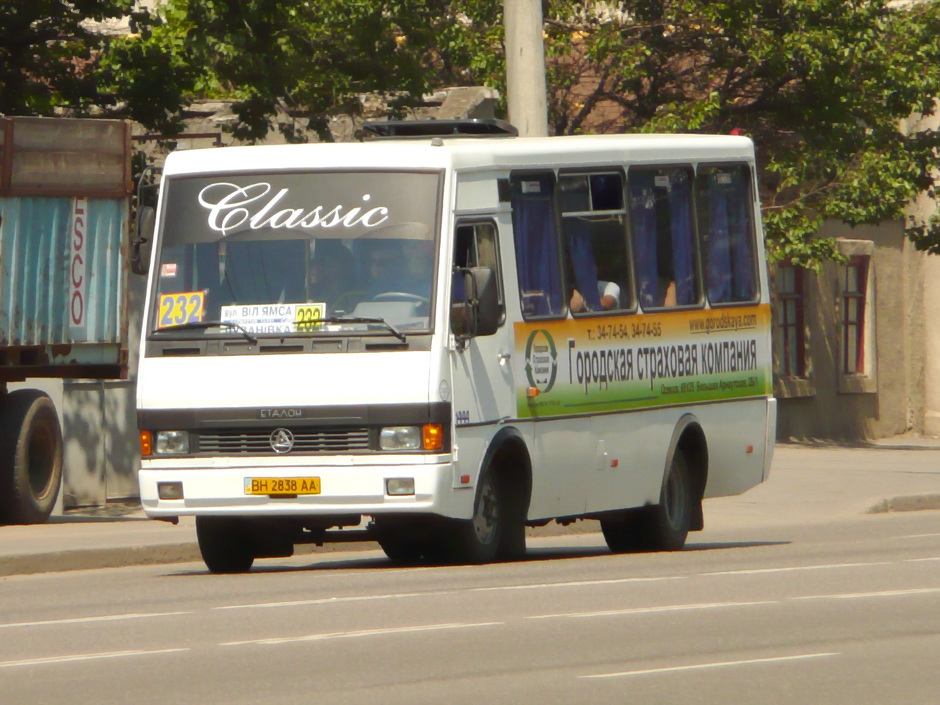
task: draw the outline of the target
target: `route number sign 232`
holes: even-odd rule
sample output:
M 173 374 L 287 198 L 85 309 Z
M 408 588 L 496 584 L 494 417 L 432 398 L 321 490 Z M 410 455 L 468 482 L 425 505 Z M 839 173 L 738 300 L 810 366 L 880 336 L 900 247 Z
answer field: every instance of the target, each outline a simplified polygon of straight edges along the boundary
M 161 295 L 159 301 L 159 320 L 158 327 L 162 328 L 202 321 L 204 309 L 205 291 L 196 292 L 185 292 Z

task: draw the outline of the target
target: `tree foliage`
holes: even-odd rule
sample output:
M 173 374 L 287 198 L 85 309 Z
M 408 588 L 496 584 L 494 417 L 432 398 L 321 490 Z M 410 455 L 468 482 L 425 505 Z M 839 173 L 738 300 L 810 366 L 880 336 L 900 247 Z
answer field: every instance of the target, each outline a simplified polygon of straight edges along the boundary
M 131 39 L 114 45 L 106 62 L 113 70 L 115 91 L 129 97 L 129 107 L 143 123 L 154 106 L 145 102 L 152 93 L 160 94 L 160 74 L 152 74 L 148 57 L 163 57 L 161 66 L 171 70 L 175 82 L 170 93 L 234 98 L 235 136 L 248 141 L 263 139 L 274 126 L 278 113 L 301 118 L 299 126 L 290 121 L 276 124 L 289 140 L 300 140 L 304 129 L 313 128 L 327 139 L 330 115 L 355 113 L 359 105 L 356 96 L 365 93 L 390 94 L 394 109 L 416 103 L 428 87 L 427 56 L 434 47 L 432 6 L 417 1 L 321 0 L 314 2 L 284 2 L 280 0 L 169 0 L 163 10 L 163 22 L 138 40 Z M 127 90 L 139 87 L 143 102 L 132 99 Z M 160 129 L 167 125 L 159 117 L 150 126 Z
M 920 194 L 935 196 L 940 137 L 931 118 L 920 122 L 910 116 L 932 116 L 940 84 L 940 0 L 904 3 L 888 0 L 543 0 L 549 93 L 549 127 L 555 134 L 670 131 L 747 134 L 758 147 L 765 228 L 772 255 L 810 266 L 835 255 L 832 242 L 814 239 L 825 217 L 855 225 L 904 218 L 908 204 Z M 177 130 L 184 105 L 194 97 L 234 98 L 234 134 L 246 140 L 261 140 L 275 124 L 290 139 L 302 139 L 301 128 L 315 128 L 325 137 L 330 116 L 358 112 L 361 94 L 383 93 L 397 113 L 419 104 L 425 91 L 448 85 L 491 85 L 506 93 L 501 0 L 166 0 L 154 27 L 142 21 L 140 34 L 110 41 L 89 36 L 78 20 L 126 12 L 132 0 L 92 1 L 8 0 L 0 6 L 0 111 L 48 114 L 58 105 L 105 106 L 164 132 Z M 918 248 L 940 253 L 940 222 L 908 221 L 908 234 Z
M 78 114 L 113 104 L 113 97 L 107 92 L 100 92 L 96 84 L 94 67 L 106 40 L 91 30 L 87 22 L 132 15 L 134 0 L 4 0 L 0 5 L 0 114 L 52 116 L 64 108 Z M 148 13 L 134 13 L 138 21 L 146 21 Z
M 811 266 L 836 255 L 832 241 L 814 239 L 824 218 L 837 218 L 852 226 L 905 218 L 905 209 L 918 194 L 936 195 L 936 171 L 940 161 L 940 135 L 933 127 L 918 125 L 911 115 L 932 116 L 940 89 L 940 2 L 904 3 L 879 0 L 625 0 L 617 5 L 550 0 L 546 9 L 546 52 L 549 57 L 549 123 L 556 134 L 587 132 L 697 132 L 746 134 L 754 138 L 762 167 L 761 186 L 765 229 L 772 256 Z M 909 220 L 907 232 L 918 248 L 940 253 L 940 223 Z

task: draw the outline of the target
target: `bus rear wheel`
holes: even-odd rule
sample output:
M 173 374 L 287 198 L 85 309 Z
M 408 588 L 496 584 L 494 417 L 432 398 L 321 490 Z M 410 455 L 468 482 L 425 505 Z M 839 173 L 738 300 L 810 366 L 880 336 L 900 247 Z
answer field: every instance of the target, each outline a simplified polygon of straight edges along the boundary
M 677 449 L 668 468 L 663 483 L 659 504 L 630 511 L 626 517 L 601 521 L 602 532 L 609 547 L 613 552 L 658 551 L 674 551 L 683 549 L 691 525 L 694 503 L 691 473 L 683 451 Z
M 197 539 L 201 554 L 208 569 L 213 573 L 227 574 L 248 572 L 252 566 L 255 558 L 252 538 L 246 522 L 237 518 L 225 517 L 196 517 Z

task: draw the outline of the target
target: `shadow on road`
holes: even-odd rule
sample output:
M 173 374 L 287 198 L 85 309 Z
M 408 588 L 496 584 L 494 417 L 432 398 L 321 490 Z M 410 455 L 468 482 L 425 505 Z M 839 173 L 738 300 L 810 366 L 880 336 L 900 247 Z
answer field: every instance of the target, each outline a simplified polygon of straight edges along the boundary
M 329 572 L 345 570 L 370 571 L 382 571 L 458 567 L 468 569 L 481 568 L 485 566 L 437 561 L 419 561 L 407 564 L 395 563 L 383 555 L 372 555 L 340 560 L 328 560 L 300 565 L 284 565 L 262 559 L 252 567 L 250 574 L 297 572 Z M 595 557 L 606 557 L 653 555 L 649 553 L 613 554 L 604 546 L 551 546 L 547 547 L 529 547 L 524 558 L 503 563 L 486 564 L 490 566 L 520 564 L 544 561 L 556 561 L 580 559 Z M 790 545 L 791 541 L 746 541 L 742 542 L 712 542 L 686 545 L 682 552 L 697 552 L 785 545 Z M 207 570 L 187 570 L 166 574 L 169 578 L 209 574 Z M 313 552 L 306 555 L 314 560 L 329 558 L 330 552 Z

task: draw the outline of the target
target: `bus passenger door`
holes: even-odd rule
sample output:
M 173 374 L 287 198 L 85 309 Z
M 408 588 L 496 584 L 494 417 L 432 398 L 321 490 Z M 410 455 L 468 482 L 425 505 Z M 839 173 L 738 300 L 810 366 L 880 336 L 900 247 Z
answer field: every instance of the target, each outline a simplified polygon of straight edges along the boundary
M 452 357 L 453 401 L 456 418 L 459 473 L 475 476 L 487 443 L 494 433 L 493 426 L 513 416 L 512 327 L 503 323 L 494 335 L 458 338 Z M 498 225 L 494 219 L 461 219 L 456 223 L 451 300 L 451 330 L 456 333 L 463 330 L 461 302 L 466 302 L 465 279 L 457 270 L 470 267 L 489 267 L 497 274 L 500 307 L 505 316 L 503 280 L 498 253 Z

